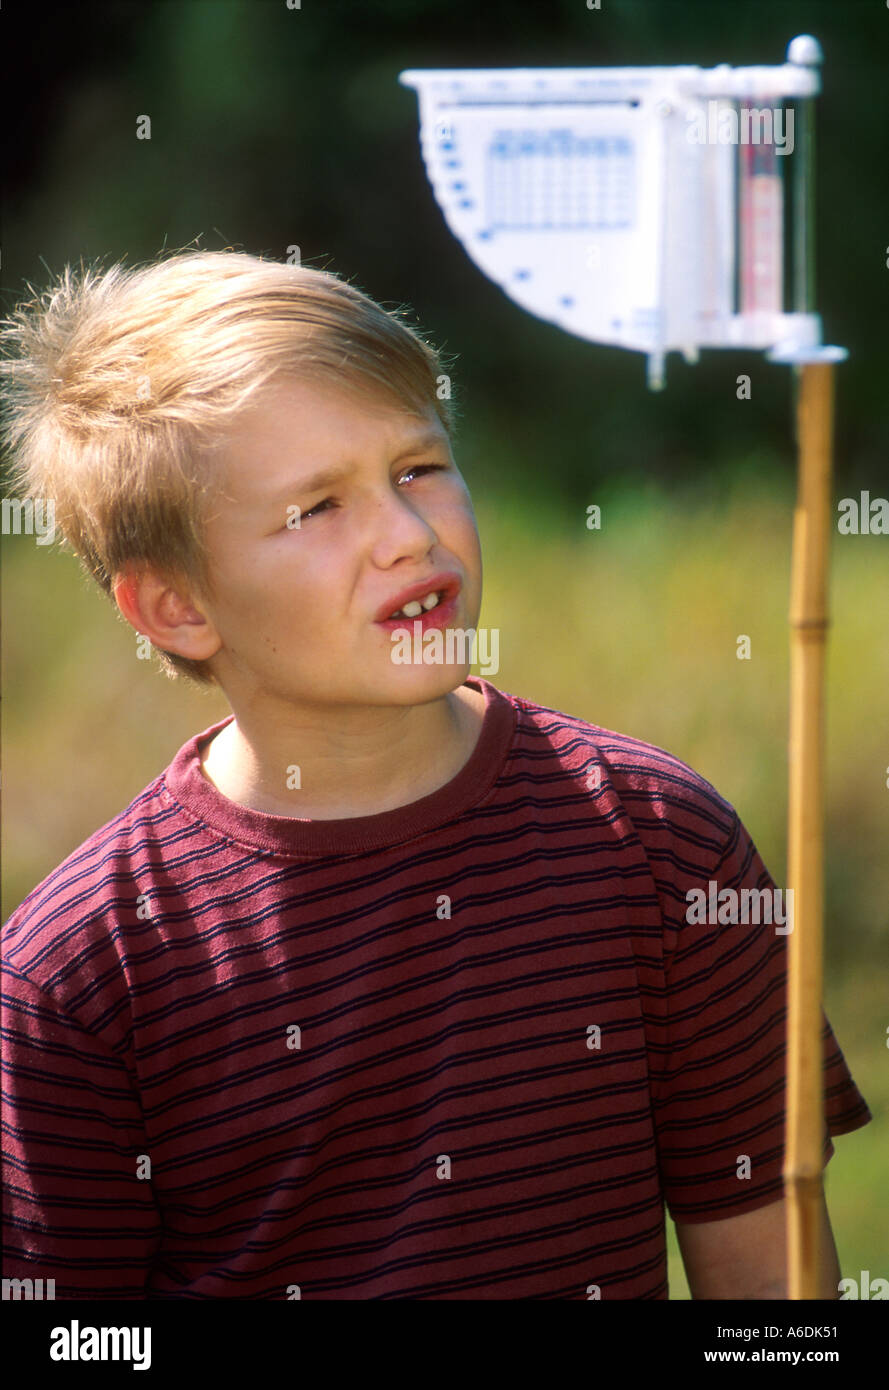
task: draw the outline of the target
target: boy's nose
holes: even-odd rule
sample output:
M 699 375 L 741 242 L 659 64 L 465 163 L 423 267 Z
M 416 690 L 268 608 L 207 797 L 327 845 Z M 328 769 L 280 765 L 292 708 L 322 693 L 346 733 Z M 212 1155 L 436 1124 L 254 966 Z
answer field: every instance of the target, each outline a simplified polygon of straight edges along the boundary
M 371 509 L 373 519 L 371 523 L 376 529 L 376 538 L 379 542 L 406 545 L 412 548 L 422 547 L 420 553 L 424 553 L 437 538 L 434 527 L 407 498 L 390 489 L 381 492 L 374 500 Z

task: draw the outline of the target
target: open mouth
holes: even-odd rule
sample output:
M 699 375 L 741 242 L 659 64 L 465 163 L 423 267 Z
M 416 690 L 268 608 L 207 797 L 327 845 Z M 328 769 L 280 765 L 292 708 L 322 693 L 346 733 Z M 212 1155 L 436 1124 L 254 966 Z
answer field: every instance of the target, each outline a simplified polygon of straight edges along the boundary
M 433 590 L 419 599 L 411 600 L 395 613 L 380 621 L 376 624 L 391 631 L 404 628 L 413 631 L 414 624 L 420 621 L 423 629 L 443 626 L 455 616 L 459 586 L 455 584 L 448 584 L 439 590 Z

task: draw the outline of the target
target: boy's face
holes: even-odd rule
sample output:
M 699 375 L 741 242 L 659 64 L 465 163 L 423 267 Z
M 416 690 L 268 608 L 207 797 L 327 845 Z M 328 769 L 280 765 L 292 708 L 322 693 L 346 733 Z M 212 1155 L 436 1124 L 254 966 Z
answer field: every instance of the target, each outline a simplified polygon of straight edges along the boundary
M 277 699 L 298 704 L 409 705 L 440 698 L 464 682 L 471 663 L 397 664 L 392 661 L 392 626 L 415 630 L 413 617 L 384 627 L 377 618 L 392 613 L 405 589 L 422 582 L 425 593 L 442 588 L 436 577 L 446 573 L 460 583 L 453 603 L 443 610 L 442 627 L 476 628 L 480 609 L 482 573 L 479 540 L 470 496 L 451 454 L 446 433 L 433 409 L 421 420 L 383 399 L 340 390 L 331 384 L 278 378 L 240 418 L 216 460 L 221 486 L 208 508 L 207 537 L 215 596 L 198 601 L 221 642 L 213 654 L 213 668 L 232 704 Z M 321 471 L 341 474 L 336 480 L 311 482 Z M 286 524 L 297 515 L 299 527 Z

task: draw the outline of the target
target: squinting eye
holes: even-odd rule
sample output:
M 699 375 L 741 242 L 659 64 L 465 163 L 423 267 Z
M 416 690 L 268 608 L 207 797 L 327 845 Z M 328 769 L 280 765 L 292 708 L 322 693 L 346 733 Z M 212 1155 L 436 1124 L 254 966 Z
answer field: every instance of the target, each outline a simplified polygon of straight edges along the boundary
M 414 465 L 407 470 L 408 474 L 424 471 L 446 471 L 446 466 L 439 464 L 425 464 L 421 465 Z
M 311 509 L 300 514 L 300 521 L 304 520 L 327 505 L 330 499 L 324 499 L 323 501 L 317 504 Z
M 447 465 L 437 464 L 413 465 L 402 475 L 402 479 L 412 474 L 418 474 L 424 472 L 447 471 Z M 320 511 L 331 503 L 331 499 L 327 498 L 310 509 L 300 514 L 300 520 L 303 521 Z

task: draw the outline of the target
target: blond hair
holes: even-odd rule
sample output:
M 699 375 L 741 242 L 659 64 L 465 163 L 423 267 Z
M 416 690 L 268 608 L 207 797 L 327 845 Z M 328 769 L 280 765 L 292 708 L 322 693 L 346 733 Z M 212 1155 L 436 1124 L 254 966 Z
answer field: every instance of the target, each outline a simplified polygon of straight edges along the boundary
M 166 578 L 183 579 L 204 595 L 213 593 L 202 526 L 205 504 L 213 489 L 212 449 L 227 425 L 257 392 L 282 371 L 379 394 L 421 416 L 432 406 L 452 439 L 457 413 L 442 355 L 403 320 L 404 308 L 389 311 L 334 273 L 232 251 L 177 252 L 138 268 L 66 268 L 52 287 L 17 306 L 0 330 L 4 353 L 0 364 L 7 407 L 4 438 L 11 455 L 11 483 L 23 496 L 52 501 L 63 548 L 71 549 L 109 597 L 117 576 L 131 563 L 149 565 Z M 163 670 L 208 685 L 216 683 L 207 663 L 157 651 Z

